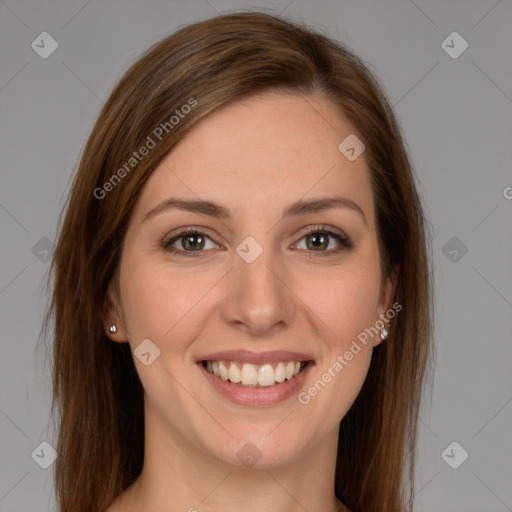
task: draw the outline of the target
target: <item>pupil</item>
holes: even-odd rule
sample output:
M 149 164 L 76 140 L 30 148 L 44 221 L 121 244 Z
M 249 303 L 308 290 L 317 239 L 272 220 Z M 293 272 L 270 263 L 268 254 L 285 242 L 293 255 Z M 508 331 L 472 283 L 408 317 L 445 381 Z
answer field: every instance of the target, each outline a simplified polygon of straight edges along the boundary
M 327 237 L 323 234 L 315 234 L 310 236 L 312 241 L 311 246 L 315 248 L 317 248 L 320 246 L 325 246 L 326 244 L 326 239 Z
M 202 237 L 199 235 L 188 235 L 186 238 L 185 248 L 190 249 L 196 248 L 200 246 L 202 246 L 203 240 L 202 242 Z M 194 241 L 192 241 L 196 238 L 199 239 L 199 242 L 194 243 Z

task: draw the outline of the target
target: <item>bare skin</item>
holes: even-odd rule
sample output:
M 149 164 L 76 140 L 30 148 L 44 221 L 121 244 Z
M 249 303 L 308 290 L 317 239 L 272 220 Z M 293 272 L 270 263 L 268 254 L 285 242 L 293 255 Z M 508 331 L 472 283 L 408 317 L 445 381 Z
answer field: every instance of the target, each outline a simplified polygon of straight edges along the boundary
M 109 289 L 112 304 L 105 329 L 114 322 L 118 332 L 109 335 L 114 342 L 129 342 L 132 350 L 147 338 L 160 350 L 160 356 L 147 367 L 135 356 L 134 361 L 145 391 L 145 464 L 138 481 L 117 498 L 107 512 L 172 512 L 254 511 L 291 512 L 321 510 L 329 512 L 348 511 L 334 496 L 334 476 L 339 424 L 360 391 L 368 371 L 372 350 L 382 339 L 372 336 L 339 372 L 332 372 L 333 363 L 347 352 L 360 332 L 373 325 L 391 306 L 395 281 L 381 279 L 372 190 L 364 154 L 350 162 L 337 147 L 354 129 L 333 105 L 319 94 L 308 98 L 283 93 L 260 95 L 223 106 L 198 123 L 167 156 L 149 178 L 136 205 L 126 235 L 121 260 L 119 290 Z M 299 391 L 306 392 L 331 367 L 331 380 L 305 404 L 296 395 L 266 407 L 250 407 L 230 402 L 213 387 L 195 361 L 203 355 L 218 351 L 238 349 L 254 351 L 290 350 L 307 354 L 315 361 Z M 225 219 L 174 209 L 165 209 L 143 221 L 145 214 L 169 197 L 215 201 L 230 210 L 233 218 Z M 335 196 L 344 197 L 358 206 L 331 208 L 296 216 L 283 216 L 283 210 L 298 200 L 307 201 Z M 248 264 L 235 250 L 249 235 L 264 249 L 257 259 Z M 237 454 L 248 442 L 258 448 L 258 460 L 252 467 L 244 466 Z M 202 233 L 200 249 L 192 250 L 186 236 L 175 239 L 188 226 Z M 327 230 L 349 239 L 353 246 L 345 247 L 330 234 L 318 247 L 310 243 Z M 170 253 L 163 245 L 170 240 L 181 255 Z M 306 229 L 321 227 L 312 236 Z

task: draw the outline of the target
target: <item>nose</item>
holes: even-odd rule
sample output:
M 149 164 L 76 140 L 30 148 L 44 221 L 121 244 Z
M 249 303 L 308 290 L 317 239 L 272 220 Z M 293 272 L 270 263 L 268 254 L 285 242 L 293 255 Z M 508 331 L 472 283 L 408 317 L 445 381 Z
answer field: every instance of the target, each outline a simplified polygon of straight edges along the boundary
M 277 260 L 269 242 L 258 257 L 250 263 L 236 253 L 234 255 L 234 269 L 229 274 L 228 292 L 226 295 L 222 310 L 224 321 L 247 335 L 267 337 L 278 333 L 290 326 L 296 310 L 296 298 L 293 296 L 291 278 L 281 262 Z

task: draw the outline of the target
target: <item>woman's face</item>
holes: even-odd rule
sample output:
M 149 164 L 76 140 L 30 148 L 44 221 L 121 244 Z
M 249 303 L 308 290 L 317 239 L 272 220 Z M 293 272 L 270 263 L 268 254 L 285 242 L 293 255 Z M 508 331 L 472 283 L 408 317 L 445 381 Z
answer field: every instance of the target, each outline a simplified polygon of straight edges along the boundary
M 145 393 L 146 420 L 152 432 L 189 455 L 194 453 L 239 466 L 269 467 L 287 464 L 337 439 L 338 425 L 359 393 L 368 370 L 373 346 L 380 342 L 380 333 L 372 337 L 365 329 L 373 327 L 390 306 L 392 287 L 388 281 L 382 288 L 372 192 L 364 152 L 353 161 L 351 150 L 337 148 L 354 130 L 329 101 L 320 96 L 303 97 L 281 93 L 256 96 L 220 107 L 194 127 L 152 173 L 136 205 L 124 240 L 119 277 L 118 316 L 110 317 L 118 327 L 116 340 L 128 340 Z M 173 206 L 170 199 L 192 202 L 190 209 Z

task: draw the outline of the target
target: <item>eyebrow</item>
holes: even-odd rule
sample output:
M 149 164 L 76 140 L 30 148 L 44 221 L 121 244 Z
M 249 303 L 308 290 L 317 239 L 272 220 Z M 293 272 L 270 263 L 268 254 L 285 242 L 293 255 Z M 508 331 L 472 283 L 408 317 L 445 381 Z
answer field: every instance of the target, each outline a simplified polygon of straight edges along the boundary
M 213 201 L 172 198 L 168 198 L 161 202 L 145 214 L 142 220 L 143 222 L 156 215 L 164 211 L 175 209 L 200 214 L 207 215 L 215 218 L 227 220 L 232 219 L 232 215 L 226 207 Z M 284 209 L 282 213 L 282 217 L 300 216 L 323 211 L 335 208 L 344 208 L 359 212 L 366 226 L 367 222 L 365 214 L 359 205 L 350 199 L 336 196 L 334 197 L 328 197 L 306 201 L 304 200 L 299 200 Z

